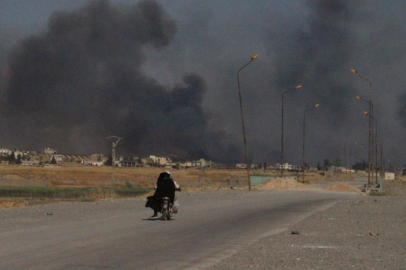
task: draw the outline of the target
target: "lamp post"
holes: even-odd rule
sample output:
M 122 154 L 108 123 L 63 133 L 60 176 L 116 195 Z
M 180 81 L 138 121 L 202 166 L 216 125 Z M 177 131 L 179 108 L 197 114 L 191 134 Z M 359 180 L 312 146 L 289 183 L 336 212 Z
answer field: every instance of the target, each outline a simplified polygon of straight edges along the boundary
M 383 178 L 386 176 L 384 175 L 385 171 L 383 159 L 383 146 L 381 142 L 380 147 L 381 152 L 380 155 L 380 174 L 381 178 Z
M 300 89 L 302 86 L 303 85 L 298 85 L 294 88 L 284 92 L 282 95 L 282 111 L 281 116 L 282 114 L 281 125 L 281 177 L 283 177 L 284 167 L 283 165 L 284 161 L 284 123 L 284 96 L 285 94 L 294 90 Z
M 303 178 L 302 182 L 304 183 L 305 181 L 305 120 L 306 112 L 308 111 L 316 108 L 319 107 L 320 104 L 317 104 L 305 110 L 303 114 L 303 151 L 302 156 L 303 166 L 302 170 Z
M 372 169 L 373 159 L 372 154 L 373 156 L 373 122 L 372 118 L 371 111 L 373 111 L 373 105 L 370 99 L 369 101 L 368 101 L 364 99 L 359 96 L 356 96 L 356 99 L 360 100 L 369 104 L 369 107 L 370 113 L 366 115 L 369 115 L 369 132 L 368 151 L 368 188 L 371 184 L 371 175 L 370 173 Z
M 252 62 L 258 57 L 258 55 L 254 55 L 249 62 L 239 69 L 237 72 L 238 87 L 239 95 L 240 109 L 242 125 L 243 137 L 244 143 L 245 157 L 247 169 L 248 185 L 249 190 L 251 190 L 250 170 L 250 166 L 249 164 L 247 151 L 246 138 L 245 127 L 244 122 L 243 111 L 242 98 L 240 85 L 239 72 L 242 70 Z
M 367 101 L 369 104 L 369 116 L 370 114 L 369 123 L 369 151 L 368 149 L 369 154 L 368 170 L 368 185 L 369 187 L 371 183 L 370 178 L 370 172 L 372 168 L 372 158 L 373 152 L 372 154 L 373 138 L 373 133 L 372 135 L 373 129 L 373 122 L 371 116 L 373 116 L 373 107 L 371 99 L 371 95 L 372 83 L 368 78 L 364 76 L 359 73 L 355 69 L 351 69 L 351 72 L 355 74 L 361 78 L 369 82 L 369 102 Z

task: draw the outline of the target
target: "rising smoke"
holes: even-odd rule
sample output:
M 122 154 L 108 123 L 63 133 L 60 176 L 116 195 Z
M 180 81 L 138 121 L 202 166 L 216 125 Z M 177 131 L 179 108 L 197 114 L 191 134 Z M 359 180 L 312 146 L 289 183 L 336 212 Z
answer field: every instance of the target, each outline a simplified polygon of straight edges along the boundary
M 364 158 L 368 135 L 368 119 L 362 114 L 369 106 L 355 99 L 355 95 L 368 96 L 368 83 L 348 71 L 353 67 L 373 80 L 372 95 L 376 117 L 380 120 L 381 138 L 393 159 L 402 160 L 404 139 L 398 129 L 406 127 L 406 110 L 403 86 L 406 82 L 402 75 L 404 70 L 406 41 L 404 33 L 405 4 L 398 1 L 305 0 L 301 1 L 235 0 L 211 1 L 174 1 L 155 0 L 162 3 L 168 15 L 155 1 L 142 1 L 138 5 L 116 6 L 107 1 L 92 1 L 83 7 L 72 12 L 57 12 L 49 19 L 48 27 L 39 34 L 20 40 L 8 53 L 8 68 L 4 66 L 5 52 L 0 43 L 0 86 L 5 94 L 2 114 L 8 121 L 0 123 L 5 131 L 1 136 L 4 144 L 29 149 L 41 146 L 55 147 L 61 152 L 77 152 L 84 153 L 108 151 L 108 145 L 102 138 L 112 135 L 124 137 L 121 151 L 126 149 L 135 154 L 175 154 L 180 156 L 205 157 L 217 161 L 244 161 L 236 78 L 236 71 L 255 53 L 260 57 L 244 71 L 241 77 L 248 142 L 248 154 L 252 162 L 273 164 L 279 162 L 281 93 L 299 84 L 304 88 L 285 97 L 285 161 L 300 165 L 302 150 L 302 124 L 303 110 L 319 102 L 321 107 L 308 113 L 306 155 L 312 167 L 325 158 L 344 157 L 345 147 L 353 149 L 353 161 Z M 355 156 L 355 143 L 364 147 Z M 119 0 L 115 2 L 134 2 L 131 0 Z
M 61 152 L 82 153 L 89 151 L 98 151 L 104 137 L 114 135 L 124 138 L 125 145 L 122 150 L 140 155 L 155 154 L 165 155 L 173 154 L 185 157 L 224 159 L 227 152 L 222 150 L 220 136 L 208 130 L 209 117 L 201 105 L 207 89 L 206 80 L 195 74 L 185 74 L 180 84 L 172 89 L 168 89 L 143 73 L 141 68 L 146 56 L 143 52 L 143 47 L 152 47 L 158 50 L 168 45 L 177 31 L 176 24 L 155 1 L 143 1 L 135 5 L 116 7 L 106 0 L 91 1 L 83 7 L 72 12 L 57 12 L 52 15 L 45 32 L 24 39 L 13 47 L 9 55 L 5 91 L 6 95 L 4 112 L 7 116 L 11 140 L 28 149 L 41 146 L 53 146 Z M 208 150 L 206 140 L 215 146 Z
M 344 81 L 338 79 L 338 74 L 349 71 L 342 68 L 348 66 L 352 56 L 351 37 L 351 27 L 353 23 L 347 2 L 349 2 L 344 0 L 309 0 L 308 2 L 311 12 L 305 26 L 292 35 L 286 38 L 283 43 L 277 44 L 274 48 L 280 53 L 276 59 L 278 68 L 274 75 L 277 89 L 283 89 L 288 90 L 295 84 L 303 84 L 308 100 L 304 101 L 310 106 L 317 102 L 322 104 L 327 110 L 328 121 L 333 123 L 338 126 L 346 120 L 346 103 L 348 104 L 349 93 L 355 93 Z M 289 40 L 290 46 L 286 49 L 286 39 Z M 297 104 L 303 103 L 303 100 L 296 100 Z

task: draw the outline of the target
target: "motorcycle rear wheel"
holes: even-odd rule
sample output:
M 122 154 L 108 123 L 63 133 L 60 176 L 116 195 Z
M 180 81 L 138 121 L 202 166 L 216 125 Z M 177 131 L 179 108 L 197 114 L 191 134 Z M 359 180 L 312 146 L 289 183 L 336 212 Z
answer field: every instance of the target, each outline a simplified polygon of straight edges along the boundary
M 162 220 L 164 220 L 164 222 L 167 218 L 167 210 L 162 210 Z

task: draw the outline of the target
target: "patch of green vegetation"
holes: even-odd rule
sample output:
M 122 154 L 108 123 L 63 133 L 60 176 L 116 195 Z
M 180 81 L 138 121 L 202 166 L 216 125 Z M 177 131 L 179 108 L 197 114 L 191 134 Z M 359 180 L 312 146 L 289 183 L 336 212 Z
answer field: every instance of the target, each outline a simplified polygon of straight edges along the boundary
M 86 201 L 93 201 L 97 198 L 103 197 L 107 196 L 111 194 L 111 187 L 0 187 L 0 197 L 37 198 L 67 199 L 72 199 Z M 118 197 L 133 197 L 141 195 L 149 192 L 152 188 L 143 188 L 138 186 L 136 187 L 118 187 L 114 189 L 114 194 Z

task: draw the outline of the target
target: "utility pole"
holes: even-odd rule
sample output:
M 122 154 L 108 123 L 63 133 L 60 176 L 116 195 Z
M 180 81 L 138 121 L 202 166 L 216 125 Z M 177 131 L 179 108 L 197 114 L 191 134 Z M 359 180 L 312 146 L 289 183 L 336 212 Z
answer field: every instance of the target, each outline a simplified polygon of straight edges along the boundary
M 344 163 L 346 171 L 346 177 L 348 177 L 348 173 L 347 162 L 347 150 L 346 152 L 347 143 L 345 143 L 344 152 Z
M 119 141 L 123 139 L 117 136 L 108 136 L 110 137 L 106 137 L 106 141 L 107 139 L 112 145 L 112 187 L 111 194 L 114 194 L 115 184 L 115 174 L 114 176 L 115 170 L 115 148 L 119 142 Z
M 171 174 L 172 165 L 172 161 L 176 158 L 178 157 L 175 155 L 171 154 L 167 156 L 167 160 L 169 161 L 169 167 L 170 165 L 169 171 Z
M 349 162 L 350 164 L 349 163 L 350 171 L 350 177 L 352 174 L 352 145 L 350 145 L 350 151 Z

